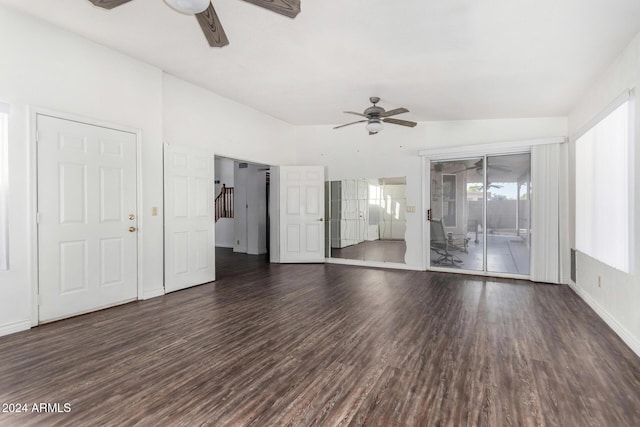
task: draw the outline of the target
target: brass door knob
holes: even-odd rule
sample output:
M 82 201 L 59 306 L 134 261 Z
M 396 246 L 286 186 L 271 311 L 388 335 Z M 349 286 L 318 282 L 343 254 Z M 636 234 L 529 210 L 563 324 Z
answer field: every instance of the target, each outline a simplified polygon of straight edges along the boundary
M 131 232 L 135 232 L 137 229 L 138 228 L 131 226 L 133 227 L 129 227 L 128 231 Z
M 130 214 L 128 217 L 129 220 L 133 220 L 135 219 L 135 215 L 134 214 Z
M 324 218 L 321 218 L 317 221 L 323 222 L 324 220 Z

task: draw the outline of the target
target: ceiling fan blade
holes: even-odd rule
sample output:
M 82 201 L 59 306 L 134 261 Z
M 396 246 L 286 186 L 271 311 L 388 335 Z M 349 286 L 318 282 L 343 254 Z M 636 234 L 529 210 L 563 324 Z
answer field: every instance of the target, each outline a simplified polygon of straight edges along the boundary
M 348 126 L 359 123 L 368 122 L 368 120 L 362 120 L 358 121 L 341 125 L 335 127 L 332 129 L 336 129 Z
M 88 0 L 95 6 L 100 7 L 109 10 L 121 5 L 127 3 L 132 0 Z
M 489 165 L 488 168 L 503 172 L 512 172 L 512 170 L 507 167 L 494 165 Z
M 229 41 L 222 27 L 219 19 L 211 3 L 210 3 L 207 9 L 200 13 L 196 14 L 197 19 L 208 42 L 211 47 L 221 47 L 229 44 Z
M 345 111 L 344 113 L 357 115 L 363 117 L 368 118 L 370 117 L 366 115 L 361 113 L 349 111 Z
M 415 127 L 418 123 L 414 122 L 402 120 L 390 118 L 386 118 L 382 120 L 384 121 L 382 122 L 388 123 L 405 126 L 411 127 Z
M 389 117 L 391 116 L 409 112 L 409 110 L 405 108 L 396 108 L 398 109 L 391 110 L 380 114 L 380 117 Z
M 245 1 L 272 11 L 291 18 L 295 18 L 301 11 L 300 0 L 243 0 Z

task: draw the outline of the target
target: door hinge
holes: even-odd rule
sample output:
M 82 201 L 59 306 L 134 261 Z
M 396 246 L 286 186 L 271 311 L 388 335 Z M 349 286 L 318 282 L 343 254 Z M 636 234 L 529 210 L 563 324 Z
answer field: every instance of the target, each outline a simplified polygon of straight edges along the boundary
M 41 304 L 41 296 L 39 293 L 37 296 L 37 305 L 40 306 Z
M 427 219 L 428 221 L 432 221 L 432 209 L 428 209 L 427 214 Z
M 40 139 L 40 131 L 38 130 L 36 130 L 35 135 L 35 142 L 38 143 Z
M 39 224 L 40 222 L 40 213 L 38 212 L 36 212 L 36 223 Z

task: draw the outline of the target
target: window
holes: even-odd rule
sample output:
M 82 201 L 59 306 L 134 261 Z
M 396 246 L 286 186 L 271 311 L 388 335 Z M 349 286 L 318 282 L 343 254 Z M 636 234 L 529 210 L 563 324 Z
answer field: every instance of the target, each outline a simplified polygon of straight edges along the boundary
M 633 147 L 631 121 L 634 97 L 626 96 L 614 105 L 606 115 L 576 140 L 576 249 L 610 266 L 625 272 L 631 272 L 632 267 L 633 222 Z
M 8 269 L 8 224 L 7 213 L 8 191 L 8 147 L 7 134 L 9 106 L 0 102 L 0 270 L 4 270 Z

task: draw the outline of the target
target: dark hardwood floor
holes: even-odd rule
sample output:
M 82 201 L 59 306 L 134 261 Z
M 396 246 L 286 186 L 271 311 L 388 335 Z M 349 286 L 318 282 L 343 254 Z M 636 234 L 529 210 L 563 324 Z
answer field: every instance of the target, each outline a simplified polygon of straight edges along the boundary
M 271 265 L 246 257 L 237 261 L 245 267 L 221 269 L 218 282 L 46 325 L 0 339 L 0 403 L 37 403 L 70 403 L 71 413 L 0 413 L 0 425 L 165 425 L 260 426 L 283 425 L 473 426 L 477 425 L 640 426 L 640 359 L 566 286 L 537 285 L 526 282 L 335 265 Z

